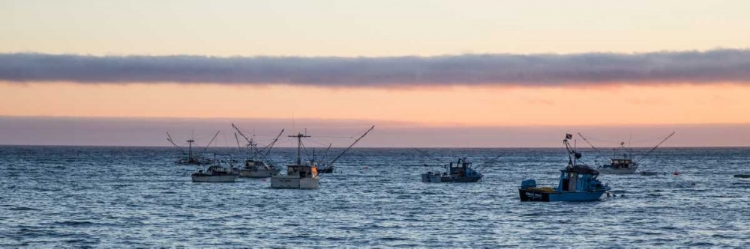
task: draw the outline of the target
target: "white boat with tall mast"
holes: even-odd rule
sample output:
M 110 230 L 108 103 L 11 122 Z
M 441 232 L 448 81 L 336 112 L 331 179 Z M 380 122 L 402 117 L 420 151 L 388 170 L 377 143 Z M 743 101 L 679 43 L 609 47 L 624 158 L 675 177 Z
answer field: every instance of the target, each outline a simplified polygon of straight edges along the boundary
M 355 145 L 355 144 L 375 128 L 373 126 L 369 129 L 342 152 L 332 160 L 328 162 L 319 163 L 314 156 L 309 160 L 303 162 L 301 158 L 302 146 L 303 148 L 302 138 L 308 138 L 312 137 L 306 134 L 299 133 L 296 135 L 290 135 L 291 138 L 296 138 L 298 143 L 295 163 L 287 166 L 287 170 L 286 175 L 280 174 L 271 177 L 271 188 L 284 189 L 317 189 L 320 177 L 319 175 L 318 168 L 321 164 L 325 167 L 333 167 L 333 164 Z
M 675 134 L 672 132 L 654 147 L 637 160 L 634 159 L 633 152 L 630 147 L 625 147 L 625 142 L 620 143 L 621 148 L 613 149 L 613 155 L 610 159 L 609 164 L 602 165 L 597 168 L 597 172 L 604 174 L 612 174 L 617 175 L 630 174 L 634 174 L 638 168 L 639 162 L 656 149 L 669 138 Z M 580 133 L 577 134 L 595 150 L 600 151 L 592 144 Z
M 271 177 L 271 188 L 286 189 L 318 189 L 319 178 L 317 170 L 317 164 L 314 159 L 303 163 L 301 159 L 302 138 L 309 138 L 309 135 L 299 133 L 296 135 L 291 135 L 288 137 L 297 138 L 298 141 L 297 152 L 295 163 L 287 166 L 287 174 L 283 175 L 279 174 Z
M 248 138 L 236 125 L 232 124 L 232 126 L 247 142 L 247 149 L 249 150 L 250 156 L 245 161 L 243 167 L 238 170 L 241 177 L 258 178 L 267 178 L 279 174 L 280 169 L 272 164 L 268 158 L 269 153 L 284 131 L 284 128 L 273 141 L 262 149 L 257 148 L 260 146 L 255 142 L 254 138 Z M 239 140 L 235 137 L 237 140 L 239 145 Z

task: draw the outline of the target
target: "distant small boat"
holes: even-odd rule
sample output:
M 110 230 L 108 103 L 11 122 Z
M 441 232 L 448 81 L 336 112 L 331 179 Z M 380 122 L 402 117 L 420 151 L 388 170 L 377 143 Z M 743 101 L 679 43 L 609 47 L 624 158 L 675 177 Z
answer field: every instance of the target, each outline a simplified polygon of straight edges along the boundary
M 452 182 L 477 182 L 481 180 L 483 176 L 482 174 L 471 167 L 471 163 L 465 158 L 459 158 L 456 162 L 452 162 L 447 165 L 448 172 L 429 172 L 421 174 L 422 182 L 429 183 Z
M 750 174 L 735 174 L 734 177 L 737 178 L 750 178 Z
M 186 141 L 188 144 L 188 148 L 187 152 L 183 150 L 183 148 L 177 145 L 171 137 L 171 136 L 167 131 L 167 140 L 181 152 L 183 156 L 175 161 L 175 164 L 180 165 L 199 165 L 212 164 L 213 160 L 208 157 L 204 157 L 203 155 L 194 153 L 192 148 L 192 144 L 196 142 L 195 140 L 191 138 Z M 215 139 L 219 133 L 218 131 L 211 140 L 203 151 L 204 153 Z
M 205 172 L 201 170 L 197 172 L 192 174 L 191 177 L 193 182 L 235 182 L 239 175 L 231 170 L 232 169 L 227 169 L 217 165 L 209 167 Z
M 247 141 L 247 148 L 250 154 L 245 161 L 244 166 L 238 170 L 240 177 L 259 178 L 267 178 L 279 174 L 280 169 L 272 164 L 268 158 L 269 153 L 284 131 L 284 128 L 281 131 L 272 142 L 260 150 L 259 146 L 253 138 L 248 138 L 236 125 L 232 124 L 232 126 L 237 132 L 235 136 L 239 148 L 240 143 L 237 135 L 238 133 Z M 242 150 L 241 146 L 239 150 Z
M 643 155 L 635 162 L 633 158 L 633 153 L 631 149 L 625 147 L 625 142 L 620 143 L 621 147 L 618 149 L 613 149 L 614 156 L 610 160 L 609 164 L 602 165 L 597 168 L 597 171 L 602 174 L 610 174 L 617 175 L 630 174 L 634 174 L 639 166 L 638 162 L 644 158 L 672 136 L 674 135 L 674 131 L 666 137 L 654 147 Z M 595 150 L 600 151 L 592 144 L 580 133 L 577 134 Z M 619 152 L 623 152 L 622 156 L 620 156 Z
M 221 163 L 223 163 L 221 159 L 214 158 L 215 165 L 210 166 L 206 171 L 200 170 L 190 175 L 193 182 L 235 182 L 239 175 L 236 171 L 232 165 L 236 162 L 232 158 L 231 160 L 231 155 L 228 155 L 230 159 L 228 160 L 229 164 L 229 168 L 222 167 Z
M 632 154 L 629 149 L 624 147 L 625 142 L 621 142 L 621 146 L 620 151 L 623 151 L 622 157 L 613 157 L 610 161 L 610 163 L 605 165 L 599 166 L 598 171 L 603 174 L 613 174 L 617 175 L 622 174 L 633 174 L 637 171 L 638 166 L 637 162 L 634 162 L 632 158 Z
M 568 143 L 568 139 L 572 139 L 572 135 L 566 133 L 566 138 L 564 141 L 569 157 L 569 162 L 567 167 L 561 170 L 558 186 L 556 188 L 548 187 L 537 187 L 535 179 L 528 179 L 523 181 L 519 189 L 520 201 L 536 201 L 545 202 L 560 201 L 581 202 L 596 201 L 600 199 L 603 194 L 610 190 L 610 187 L 602 183 L 597 179 L 599 172 L 589 166 L 585 165 L 576 164 L 576 160 L 581 158 L 581 154 L 573 150 Z
M 645 176 L 654 176 L 659 174 L 658 172 L 650 171 L 642 171 L 641 170 L 640 175 Z

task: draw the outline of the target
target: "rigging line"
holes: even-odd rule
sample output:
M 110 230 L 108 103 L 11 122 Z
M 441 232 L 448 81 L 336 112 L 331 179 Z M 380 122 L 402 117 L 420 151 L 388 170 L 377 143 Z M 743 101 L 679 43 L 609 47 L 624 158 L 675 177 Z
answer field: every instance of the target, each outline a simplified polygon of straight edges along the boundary
M 350 137 L 336 136 L 315 136 L 317 137 L 332 138 L 343 138 L 354 139 L 354 137 Z
M 437 158 L 432 156 L 426 152 L 415 148 L 413 149 L 417 151 L 422 155 L 434 160 L 440 164 L 438 165 L 444 165 L 445 163 Z
M 481 169 L 482 169 L 486 168 L 489 164 L 493 163 L 502 157 L 508 154 L 508 152 L 504 152 L 496 157 L 481 163 L 479 165 L 477 168 L 477 171 L 480 171 L 481 174 Z
M 580 133 L 577 133 L 582 139 L 594 149 L 597 153 L 597 157 L 600 157 L 606 161 L 607 158 L 603 156 L 603 153 L 591 143 L 579 132 Z

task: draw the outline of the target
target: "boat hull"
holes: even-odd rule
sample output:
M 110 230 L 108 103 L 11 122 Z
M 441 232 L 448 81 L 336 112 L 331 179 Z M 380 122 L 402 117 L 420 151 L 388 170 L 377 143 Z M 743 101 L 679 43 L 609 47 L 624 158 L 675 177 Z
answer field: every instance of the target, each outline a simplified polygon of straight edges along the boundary
M 318 187 L 319 178 L 305 178 L 293 177 L 278 175 L 271 178 L 271 188 L 278 189 L 317 189 Z
M 598 201 L 601 197 L 606 191 L 606 190 L 593 191 L 589 192 L 562 192 L 556 191 L 552 192 L 546 191 L 537 191 L 530 189 L 519 189 L 519 193 L 521 201 L 551 202 L 559 201 L 574 202 L 585 202 Z
M 263 168 L 261 169 L 240 169 L 239 171 L 240 177 L 253 178 L 267 178 L 278 174 L 280 172 L 277 170 Z
M 192 175 L 192 181 L 195 182 L 235 182 L 239 175 L 235 175 L 231 174 L 233 175 Z
M 456 177 L 444 176 L 433 174 L 423 174 L 421 175 L 422 179 L 422 182 L 429 183 L 455 182 L 477 182 L 482 179 L 480 178 L 482 177 Z

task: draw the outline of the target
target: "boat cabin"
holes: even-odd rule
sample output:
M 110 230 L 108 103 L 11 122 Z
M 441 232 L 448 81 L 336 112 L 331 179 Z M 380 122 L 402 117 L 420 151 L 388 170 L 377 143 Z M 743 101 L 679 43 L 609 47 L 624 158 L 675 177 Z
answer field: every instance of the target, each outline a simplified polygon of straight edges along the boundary
M 633 159 L 629 159 L 625 158 L 627 159 L 611 159 L 611 166 L 614 168 L 629 168 L 633 165 L 636 164 L 631 160 Z
M 297 176 L 300 178 L 315 178 L 318 174 L 317 168 L 316 166 L 306 165 L 288 165 L 287 168 L 287 176 Z
M 562 170 L 561 169 L 560 181 L 557 190 L 563 192 L 574 192 L 585 191 L 595 189 L 600 189 L 604 188 L 603 184 L 597 179 L 599 172 L 589 166 L 583 165 L 576 165 L 574 166 L 569 166 Z
M 449 169 L 448 174 L 451 176 L 462 178 L 465 177 L 475 177 L 480 175 L 480 174 L 471 168 L 471 163 L 469 162 L 464 158 L 459 158 L 457 162 L 451 162 L 448 166 Z

